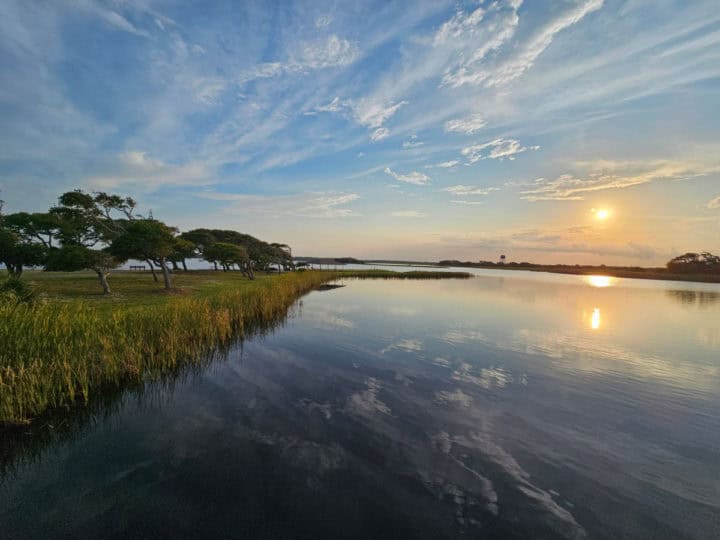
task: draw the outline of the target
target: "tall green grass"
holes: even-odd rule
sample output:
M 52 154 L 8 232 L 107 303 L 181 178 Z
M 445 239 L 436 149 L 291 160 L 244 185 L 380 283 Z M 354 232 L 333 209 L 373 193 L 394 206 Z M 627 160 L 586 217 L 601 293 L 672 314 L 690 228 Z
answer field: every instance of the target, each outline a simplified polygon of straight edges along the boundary
M 121 304 L 111 311 L 98 309 L 84 301 L 51 301 L 37 304 L 3 303 L 0 307 L 0 423 L 19 423 L 39 414 L 48 408 L 68 405 L 79 400 L 87 402 L 91 391 L 103 385 L 119 385 L 127 381 L 156 376 L 184 362 L 200 362 L 215 350 L 255 329 L 272 324 L 283 317 L 296 298 L 336 276 L 323 272 L 307 272 L 281 275 L 239 287 L 223 289 L 206 298 L 175 298 L 163 304 L 151 305 Z
M 255 331 L 271 328 L 285 317 L 288 309 L 299 297 L 325 283 L 343 277 L 420 279 L 469 276 L 427 272 L 399 273 L 363 270 L 342 272 L 318 271 L 295 272 L 251 281 L 239 281 L 233 276 L 218 276 L 215 284 L 193 296 L 171 295 L 158 298 L 157 293 L 139 296 L 105 302 L 82 299 L 73 288 L 69 297 L 62 296 L 36 303 L 0 302 L 0 425 L 24 423 L 47 410 L 89 400 L 92 392 L 154 378 L 175 370 L 183 364 L 203 364 L 217 351 Z M 56 292 L 62 290 L 62 280 L 38 274 L 40 284 L 53 281 Z M 126 277 L 127 282 L 135 285 L 141 277 Z M 67 283 L 77 287 L 75 278 Z

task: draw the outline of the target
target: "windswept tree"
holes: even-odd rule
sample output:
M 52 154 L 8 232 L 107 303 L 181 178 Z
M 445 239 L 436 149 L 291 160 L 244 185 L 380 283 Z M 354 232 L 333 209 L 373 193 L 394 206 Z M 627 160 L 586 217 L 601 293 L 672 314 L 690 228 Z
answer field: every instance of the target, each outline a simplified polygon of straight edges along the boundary
M 173 255 L 176 244 L 176 239 L 172 228 L 159 221 L 152 219 L 138 219 L 128 223 L 124 230 L 113 239 L 109 252 L 117 258 L 126 259 L 136 259 L 152 261 L 156 261 L 162 270 L 164 281 L 165 290 L 171 289 L 170 273 L 167 264 L 168 259 Z
M 245 265 L 245 270 L 249 277 L 254 277 L 254 269 L 268 269 L 271 264 L 276 264 L 286 268 L 293 268 L 291 253 L 289 246 L 282 244 L 269 244 L 250 235 L 231 230 L 211 229 L 195 229 L 182 234 L 181 237 L 185 238 L 194 242 L 203 258 L 209 260 L 205 255 L 206 249 L 216 243 L 224 243 L 238 245 L 246 249 L 248 256 L 248 261 Z
M 115 257 L 109 252 L 107 248 L 101 250 L 93 249 L 80 245 L 66 245 L 61 248 L 50 250 L 45 265 L 46 270 L 51 271 L 63 271 L 70 272 L 88 269 L 94 271 L 97 275 L 104 294 L 110 294 L 111 290 L 108 280 L 109 273 L 116 268 L 124 261 Z
M 19 213 L 8 214 L 2 218 L 3 225 L 7 228 L 14 231 L 28 242 L 38 242 L 48 249 L 53 247 L 59 231 L 59 222 L 56 216 L 50 213 L 37 213 L 17 212 Z
M 681 273 L 720 273 L 720 257 L 708 252 L 700 253 L 686 253 L 673 259 L 666 264 L 669 271 Z
M 186 259 L 195 257 L 197 254 L 197 247 L 193 242 L 184 238 L 181 235 L 175 238 L 175 244 L 173 252 L 169 258 L 169 259 L 173 265 L 173 269 L 177 271 L 177 262 L 181 263 L 184 271 L 187 272 Z
M 37 241 L 42 239 L 36 237 L 37 230 L 28 224 L 33 221 L 32 215 L 27 213 L 3 215 L 4 201 L 0 200 L 0 262 L 5 265 L 11 277 L 19 278 L 23 271 L 24 266 L 35 266 L 43 263 L 46 255 L 47 244 Z
M 6 267 L 10 276 L 16 278 L 21 277 L 24 266 L 36 266 L 44 263 L 47 251 L 43 245 L 39 243 L 28 241 L 13 231 L 0 226 L 0 260 Z
M 254 277 L 248 267 L 249 259 L 247 251 L 244 247 L 235 244 L 219 242 L 207 247 L 204 252 L 204 258 L 210 262 L 221 264 L 223 271 L 227 271 L 235 265 L 246 273 L 252 280 Z
M 104 193 L 91 194 L 78 190 L 64 193 L 58 198 L 58 204 L 50 209 L 49 214 L 54 221 L 61 248 L 52 247 L 48 253 L 46 271 L 73 271 L 88 269 L 96 273 L 104 293 L 110 294 L 108 279 L 110 272 L 127 259 L 113 256 L 106 247 L 122 232 L 133 217 L 135 203 L 133 199 Z

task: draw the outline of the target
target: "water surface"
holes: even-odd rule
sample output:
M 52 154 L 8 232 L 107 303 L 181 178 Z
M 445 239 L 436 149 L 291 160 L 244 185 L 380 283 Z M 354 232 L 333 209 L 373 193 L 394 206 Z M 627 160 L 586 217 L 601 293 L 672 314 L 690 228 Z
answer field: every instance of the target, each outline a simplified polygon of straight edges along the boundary
M 227 359 L 163 385 L 108 398 L 93 408 L 32 429 L 5 459 L 11 463 L 0 485 L 0 537 L 5 538 L 237 537 L 242 538 L 719 538 L 720 530 L 720 286 L 514 272 L 479 271 L 474 279 L 438 281 L 345 281 L 345 287 L 306 295 L 282 329 L 234 348 Z

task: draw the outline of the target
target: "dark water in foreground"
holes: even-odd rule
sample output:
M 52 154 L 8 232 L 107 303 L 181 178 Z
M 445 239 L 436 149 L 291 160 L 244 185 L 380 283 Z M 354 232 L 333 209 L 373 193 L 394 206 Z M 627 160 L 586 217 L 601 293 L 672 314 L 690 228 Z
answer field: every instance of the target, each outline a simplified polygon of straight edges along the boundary
M 110 400 L 95 418 L 73 415 L 27 437 L 0 485 L 0 538 L 175 538 L 188 536 L 254 538 L 720 538 L 720 286 L 514 274 L 459 281 L 349 281 L 345 288 L 309 294 L 282 330 L 232 351 L 229 358 L 167 386 L 150 387 L 143 395 Z

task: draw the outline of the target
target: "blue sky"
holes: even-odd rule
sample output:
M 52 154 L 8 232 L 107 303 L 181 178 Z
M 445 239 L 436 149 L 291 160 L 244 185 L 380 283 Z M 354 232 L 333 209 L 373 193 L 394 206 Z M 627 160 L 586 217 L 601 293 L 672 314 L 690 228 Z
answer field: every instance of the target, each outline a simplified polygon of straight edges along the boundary
M 143 209 L 182 229 L 203 226 L 232 228 L 292 245 L 298 254 L 423 259 L 495 259 L 503 252 L 512 260 L 649 265 L 663 262 L 677 252 L 720 248 L 720 12 L 715 1 L 601 0 L 422 2 L 271 2 L 142 0 L 4 1 L 0 5 L 0 186 L 8 211 L 46 209 L 62 191 L 79 187 L 133 195 Z M 596 219 L 600 208 L 611 210 L 608 220 Z

